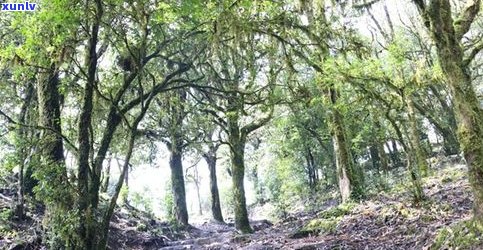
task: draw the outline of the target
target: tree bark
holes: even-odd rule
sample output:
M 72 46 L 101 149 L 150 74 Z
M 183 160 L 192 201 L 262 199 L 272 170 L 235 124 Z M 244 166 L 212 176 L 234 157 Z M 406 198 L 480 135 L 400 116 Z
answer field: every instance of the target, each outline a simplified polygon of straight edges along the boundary
M 355 167 L 351 154 L 350 149 L 345 130 L 342 114 L 334 107 L 331 111 L 331 130 L 335 155 L 336 159 L 337 173 L 339 184 L 339 188 L 343 203 L 347 201 L 351 198 L 358 200 L 364 197 L 364 193 L 362 179 Z M 328 92 L 332 105 L 337 103 L 338 94 L 335 89 L 331 88 Z
M 379 142 L 378 141 L 376 147 L 379 154 L 380 164 L 381 164 L 384 175 L 387 175 L 389 171 L 388 166 L 388 158 L 386 153 L 385 152 L 384 148 L 383 143 Z
M 78 171 L 77 176 L 78 208 L 81 219 L 80 226 L 80 237 L 86 249 L 93 249 L 96 245 L 96 236 L 95 232 L 97 231 L 95 219 L 90 208 L 92 204 L 97 204 L 97 200 L 98 194 L 93 194 L 92 190 L 89 190 L 89 172 L 92 176 L 95 172 L 91 169 L 89 159 L 92 152 L 91 151 L 90 130 L 92 122 L 93 99 L 98 57 L 96 49 L 98 42 L 98 37 L 100 24 L 103 13 L 102 4 L 100 0 L 96 0 L 94 20 L 92 24 L 87 48 L 88 48 L 86 59 L 87 75 L 87 79 L 83 95 L 82 106 L 80 112 L 78 127 L 78 142 L 79 146 L 78 155 Z
M 402 166 L 401 156 L 397 146 L 397 141 L 394 139 L 392 139 L 389 144 L 388 142 L 388 147 L 390 150 L 390 158 L 394 169 L 395 166 L 396 167 Z M 394 125 L 398 126 L 395 124 L 393 124 L 394 127 Z
M 403 134 L 401 130 L 397 124 L 395 120 L 390 117 L 389 113 L 386 113 L 386 117 L 389 121 L 394 129 L 401 144 L 406 154 L 406 165 L 412 185 L 412 191 L 415 201 L 418 202 L 424 199 L 425 196 L 422 187 L 420 176 L 414 167 L 414 160 L 412 160 L 411 149 L 404 140 Z M 397 149 L 395 140 L 392 141 L 393 149 Z
M 109 159 L 108 163 L 105 170 L 103 174 L 103 180 L 102 187 L 101 185 L 100 191 L 105 193 L 108 192 L 109 186 L 110 177 L 111 161 L 113 160 Z
M 227 116 L 228 137 L 228 141 L 230 148 L 230 154 L 232 178 L 232 184 L 234 200 L 235 224 L 235 228 L 243 233 L 249 233 L 253 232 L 249 224 L 244 185 L 244 180 L 245 170 L 244 159 L 246 140 L 247 134 L 242 132 L 239 125 L 239 105 L 235 100 L 236 96 L 233 96 L 229 101 L 230 111 Z
M 133 128 L 130 132 L 128 146 L 123 166 L 122 165 L 121 173 L 118 180 L 114 190 L 114 193 L 110 200 L 109 205 L 104 214 L 101 225 L 100 224 L 101 235 L 98 235 L 98 240 L 95 244 L 92 249 L 106 249 L 108 241 L 110 220 L 113 214 L 119 194 L 121 190 L 127 173 L 129 169 L 129 162 L 132 156 L 135 140 L 136 138 L 135 133 L 135 129 L 138 125 L 139 121 L 141 120 L 145 113 L 145 109 L 144 109 L 133 124 Z
M 219 222 L 224 222 L 223 216 L 222 215 L 221 206 L 218 187 L 217 183 L 216 164 L 217 166 L 216 149 L 213 148 L 215 147 L 210 147 L 210 148 L 209 152 L 203 155 L 204 158 L 208 166 L 210 174 L 210 183 L 211 203 L 211 207 L 212 215 L 215 220 Z
M 18 164 L 20 168 L 19 171 L 17 198 L 15 208 L 15 215 L 18 219 L 23 220 L 25 216 L 24 203 L 25 188 L 24 175 L 25 171 L 25 167 L 28 163 L 28 158 L 31 153 L 28 152 L 30 148 L 27 144 L 27 129 L 22 126 L 17 129 L 16 152 Z M 26 118 L 33 98 L 34 92 L 34 87 L 33 83 L 29 81 L 27 84 L 26 94 L 22 104 L 18 119 L 21 124 L 25 124 Z
M 409 133 L 411 150 L 414 154 L 414 156 L 408 156 L 410 157 L 414 157 L 416 164 L 418 168 L 418 172 L 423 176 L 427 176 L 429 169 L 423 148 L 421 147 L 421 143 L 420 139 L 419 132 L 417 125 L 415 110 L 413 102 L 409 94 L 405 95 L 406 103 L 408 111 L 409 127 Z
M 182 163 L 182 149 L 179 148 L 175 150 L 171 150 L 171 153 L 169 163 L 171 171 L 171 180 L 172 190 L 174 202 L 174 206 L 175 216 L 178 223 L 184 226 L 188 225 L 188 214 L 186 202 L 186 197 L 184 175 Z
M 427 118 L 431 124 L 435 127 L 436 131 L 443 137 L 443 149 L 446 155 L 453 155 L 459 153 L 459 145 L 455 133 L 453 133 L 451 122 L 452 118 L 449 118 L 448 120 L 450 124 L 446 125 L 444 124 L 435 117 L 427 110 L 421 106 L 417 103 L 413 101 L 414 107 L 418 110 L 420 114 Z M 453 112 L 446 110 L 445 116 L 452 116 L 452 114 L 448 114 L 448 112 Z M 456 129 L 456 124 L 454 126 Z
M 370 156 L 372 161 L 373 168 L 379 173 L 380 169 L 381 169 L 381 161 L 379 156 L 380 156 L 378 148 L 374 145 L 373 145 L 369 147 Z
M 246 200 L 244 186 L 244 181 L 245 169 L 244 160 L 245 146 L 246 138 L 240 136 L 238 132 L 230 133 L 229 138 L 232 168 L 232 173 L 233 191 L 235 206 L 235 228 L 243 233 L 250 233 L 253 231 L 250 226 L 248 218 L 248 214 L 246 206 Z M 237 129 L 232 126 L 231 129 Z
M 49 161 L 55 164 L 63 164 L 64 160 L 64 156 L 63 143 L 61 135 L 61 126 L 60 103 L 60 97 L 58 89 L 59 85 L 58 72 L 54 65 L 52 65 L 50 72 L 46 74 L 46 79 L 42 78 L 38 81 L 37 90 L 39 106 L 39 124 L 43 127 L 47 128 L 42 131 L 42 155 Z

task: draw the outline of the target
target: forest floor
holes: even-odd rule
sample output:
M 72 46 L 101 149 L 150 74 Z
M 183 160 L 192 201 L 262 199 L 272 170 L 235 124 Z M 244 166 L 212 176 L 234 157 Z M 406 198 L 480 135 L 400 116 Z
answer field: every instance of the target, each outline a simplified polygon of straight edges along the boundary
M 272 223 L 266 220 L 252 221 L 253 234 L 239 234 L 234 228 L 232 223 L 223 224 L 214 222 L 207 222 L 196 224 L 185 230 L 175 230 L 167 223 L 153 219 L 150 215 L 127 206 L 117 211 L 111 222 L 111 227 L 109 245 L 109 249 L 282 249 L 430 249 L 440 229 L 462 223 L 470 218 L 472 202 L 473 199 L 466 175 L 467 169 L 463 164 L 453 163 L 439 163 L 430 177 L 424 178 L 424 190 L 428 200 L 417 204 L 413 203 L 408 188 L 401 184 L 386 192 L 373 195 L 361 203 L 351 203 L 338 205 L 329 200 L 315 211 L 302 211 L 290 213 L 278 222 Z M 0 249 L 45 249 L 39 241 L 39 216 L 32 216 L 22 223 L 10 222 L 8 235 L 5 230 L 0 230 Z M 7 196 L 3 193 L 0 197 L 0 208 L 8 203 Z M 472 243 L 464 249 L 483 249 L 481 242 L 476 245 Z M 443 242 L 442 250 L 452 248 Z M 474 237 L 482 238 L 480 234 Z
M 462 165 L 454 165 L 436 170 L 438 173 L 424 180 L 424 188 L 427 196 L 427 200 L 419 204 L 412 203 L 410 193 L 396 189 L 391 192 L 376 195 L 365 201 L 357 204 L 348 204 L 326 207 L 318 211 L 294 213 L 274 225 L 267 221 L 253 221 L 251 224 L 255 231 L 252 235 L 241 235 L 234 231 L 233 227 L 207 223 L 190 230 L 193 235 L 189 239 L 169 242 L 161 249 L 372 249 L 429 249 L 434 241 L 439 229 L 464 221 L 470 218 L 472 199 L 469 185 L 466 176 L 466 167 Z M 483 245 L 471 245 L 468 249 L 483 249 Z

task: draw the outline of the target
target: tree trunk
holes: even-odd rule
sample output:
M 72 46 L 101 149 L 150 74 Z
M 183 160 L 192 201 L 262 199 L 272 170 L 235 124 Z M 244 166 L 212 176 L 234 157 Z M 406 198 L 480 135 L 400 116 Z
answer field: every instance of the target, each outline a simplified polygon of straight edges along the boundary
M 374 169 L 375 169 L 377 173 L 379 173 L 381 168 L 381 161 L 379 152 L 378 148 L 374 145 L 371 145 L 369 148 L 369 150 L 372 162 L 373 168 Z
M 421 106 L 417 103 L 413 101 L 414 107 L 418 110 L 420 114 L 427 118 L 431 124 L 435 127 L 436 131 L 443 137 L 443 149 L 446 155 L 451 155 L 459 153 L 459 146 L 457 140 L 456 135 L 453 131 L 452 122 L 453 119 L 451 118 L 448 119 L 449 124 L 447 125 L 442 123 L 439 119 L 435 117 L 427 110 Z M 447 110 L 445 116 L 453 116 L 452 110 Z M 456 128 L 456 123 L 453 127 Z
M 384 148 L 383 143 L 379 142 L 377 142 L 376 146 L 379 154 L 380 164 L 382 167 L 382 168 L 384 175 L 387 175 L 389 171 L 388 166 L 388 158 L 386 153 L 385 152 Z
M 248 214 L 246 206 L 246 200 L 244 186 L 244 182 L 245 166 L 244 164 L 245 138 L 240 138 L 237 133 L 232 133 L 234 134 L 230 134 L 230 140 L 232 171 L 233 192 L 235 205 L 235 228 L 243 233 L 252 233 L 248 218 Z
M 186 195 L 185 188 L 184 175 L 182 163 L 182 149 L 178 148 L 177 150 L 171 150 L 171 153 L 169 163 L 171 171 L 171 180 L 172 190 L 174 202 L 174 207 L 175 215 L 176 219 L 179 224 L 184 226 L 188 225 L 188 214 L 186 202 Z
M 49 161 L 55 164 L 63 164 L 64 160 L 64 156 L 63 143 L 61 135 L 61 126 L 60 103 L 60 97 L 58 89 L 59 85 L 58 73 L 56 68 L 53 65 L 47 75 L 46 79 L 40 79 L 38 82 L 37 90 L 39 106 L 39 124 L 44 127 L 49 128 L 43 130 L 41 135 L 42 141 L 42 155 Z
M 86 58 L 87 78 L 83 94 L 82 105 L 80 112 L 78 123 L 78 158 L 77 181 L 78 203 L 78 208 L 80 219 L 79 235 L 84 248 L 89 249 L 93 249 L 97 247 L 99 235 L 96 234 L 98 224 L 93 210 L 97 208 L 98 198 L 98 189 L 95 190 L 89 189 L 89 177 L 97 178 L 98 176 L 95 169 L 91 168 L 90 161 L 92 143 L 91 138 L 91 132 L 94 92 L 96 81 L 96 77 L 98 58 L 96 49 L 98 42 L 99 29 L 103 10 L 101 0 L 95 0 L 95 13 L 94 20 L 90 28 L 90 36 L 88 41 Z
M 109 111 L 107 119 L 107 124 L 96 156 L 93 165 L 93 169 L 95 173 L 100 173 L 102 170 L 103 163 L 107 154 L 110 144 L 113 138 L 115 132 L 117 128 L 121 122 L 121 116 L 117 112 L 116 108 L 113 103 Z M 97 208 L 99 199 L 99 190 L 101 186 L 100 174 L 93 174 L 91 177 L 90 189 L 92 206 Z
M 406 103 L 408 111 L 409 127 L 409 132 L 411 152 L 414 153 L 415 163 L 418 168 L 418 172 L 423 176 L 427 176 L 429 169 L 423 148 L 421 146 L 421 142 L 417 125 L 415 110 L 413 102 L 409 94 L 404 95 L 406 99 Z
M 20 167 L 19 172 L 19 176 L 17 186 L 18 187 L 17 194 L 17 198 L 15 206 L 15 215 L 18 219 L 23 220 L 25 215 L 24 204 L 25 186 L 24 177 L 25 167 L 28 163 L 28 160 L 30 153 L 28 152 L 30 148 L 27 143 L 27 128 L 22 126 L 17 129 L 16 140 L 16 146 L 15 144 L 17 159 L 17 163 Z M 34 92 L 34 86 L 30 80 L 27 84 L 26 95 L 23 101 L 19 115 L 18 120 L 21 124 L 25 124 L 26 118 L 33 98 Z
M 332 108 L 331 123 L 331 130 L 336 161 L 338 181 L 339 183 L 339 188 L 343 202 L 347 202 L 350 198 L 358 200 L 364 197 L 362 178 L 358 174 L 355 168 L 346 136 L 343 118 L 339 111 L 335 107 Z M 337 103 L 338 94 L 335 89 L 329 89 L 329 93 L 333 106 Z
M 446 130 L 440 131 L 443 138 L 443 149 L 446 155 L 454 155 L 459 153 L 460 151 L 459 144 L 457 138 L 450 129 Z
M 141 115 L 137 117 L 133 125 L 134 130 L 133 128 L 130 132 L 129 140 L 125 160 L 121 170 L 121 173 L 114 189 L 114 193 L 109 202 L 109 205 L 104 214 L 102 220 L 100 227 L 101 234 L 97 236 L 98 239 L 92 249 L 106 249 L 108 241 L 110 221 L 114 211 L 120 191 L 121 191 L 125 178 L 125 176 L 129 170 L 129 162 L 132 156 L 136 136 L 135 135 L 135 128 L 137 128 L 139 122 L 145 114 L 145 108 L 141 114 Z
M 425 195 L 423 190 L 420 176 L 419 172 L 419 168 L 414 167 L 418 165 L 413 161 L 415 161 L 415 157 L 409 156 L 407 156 L 407 166 L 410 177 L 410 179 L 412 183 L 412 190 L 414 201 L 418 203 L 419 202 L 423 201 L 425 199 Z
M 456 110 L 456 114 L 458 122 L 458 136 L 461 148 L 464 154 L 464 157 L 469 168 L 469 178 L 475 198 L 474 203 L 474 217 L 483 225 L 483 144 L 482 140 L 483 136 L 483 127 L 482 111 L 479 107 L 479 103 L 474 90 L 472 88 L 471 79 L 467 68 L 462 68 L 458 62 L 457 58 L 461 61 L 462 53 L 461 48 L 455 46 L 451 50 L 438 46 L 438 53 L 443 71 L 448 79 L 448 83 L 452 93 Z
M 448 122 L 448 126 L 443 126 L 445 129 L 440 132 L 443 139 L 443 148 L 446 155 L 452 155 L 460 153 L 460 149 L 456 134 L 454 131 L 457 129 L 457 124 L 454 110 L 453 106 L 448 105 L 446 95 L 443 96 L 436 87 L 435 85 L 430 85 L 429 87 L 433 93 L 437 98 L 440 104 L 445 112 L 445 117 Z
M 212 215 L 215 220 L 220 222 L 224 222 L 221 209 L 219 193 L 217 182 L 216 166 L 217 160 L 215 151 L 210 148 L 210 151 L 206 154 L 203 155 L 204 158 L 208 166 L 210 174 L 210 183 L 211 203 L 211 207 Z
M 392 139 L 390 143 L 388 145 L 391 150 L 390 157 L 394 167 L 404 166 L 402 164 L 401 155 L 398 149 L 397 145 L 397 141 L 394 139 Z M 396 124 L 392 124 L 395 125 L 397 128 L 397 125 Z
M 202 202 L 200 192 L 200 184 L 198 171 L 196 165 L 194 168 L 195 175 L 194 173 L 194 182 L 196 189 L 197 194 L 198 202 L 199 215 L 203 215 L 202 206 Z
M 317 184 L 317 171 L 314 157 L 310 148 L 307 148 L 307 153 L 306 158 L 308 174 L 309 186 L 312 191 L 315 191 Z
M 396 123 L 396 121 L 390 117 L 387 112 L 386 117 L 390 122 L 396 133 L 400 143 L 406 153 L 406 165 L 412 185 L 412 191 L 415 201 L 418 202 L 424 199 L 424 193 L 422 188 L 422 184 L 420 178 L 420 176 L 412 164 L 415 164 L 412 158 L 411 150 L 409 146 L 405 143 L 402 131 Z M 397 145 L 394 139 L 392 142 L 393 146 L 393 149 L 397 149 Z
M 101 188 L 101 192 L 105 192 L 104 193 L 108 192 L 110 176 L 111 162 L 113 160 L 109 159 L 108 163 L 105 170 L 103 174 L 104 174 L 103 182 Z

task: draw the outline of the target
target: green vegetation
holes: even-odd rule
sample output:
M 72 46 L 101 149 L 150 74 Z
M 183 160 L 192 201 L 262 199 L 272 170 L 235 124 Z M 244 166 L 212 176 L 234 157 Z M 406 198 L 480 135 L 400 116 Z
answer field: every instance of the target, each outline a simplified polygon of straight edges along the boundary
M 300 229 L 302 234 L 335 234 L 344 218 L 354 214 L 376 220 L 378 224 L 405 222 L 411 236 L 420 224 L 408 222 L 412 218 L 425 227 L 447 213 L 463 214 L 458 208 L 435 204 L 442 199 L 456 199 L 466 212 L 472 203 L 472 221 L 440 231 L 435 247 L 465 248 L 478 241 L 483 223 L 483 123 L 481 105 L 483 26 L 481 0 L 412 0 L 402 7 L 385 0 L 365 1 L 294 0 L 282 1 L 258 0 L 181 1 L 123 0 L 39 0 L 36 11 L 1 11 L 0 19 L 0 240 L 8 236 L 10 241 L 30 223 L 37 238 L 24 244 L 5 248 L 90 249 L 123 248 L 122 244 L 111 246 L 120 234 L 111 223 L 123 223 L 116 215 L 124 209 L 139 210 L 150 216 L 160 215 L 178 229 L 191 230 L 191 223 L 209 211 L 212 218 L 222 224 L 226 221 L 239 233 L 252 234 L 261 229 L 249 219 L 257 216 L 257 209 L 266 209 L 283 223 L 292 220 L 292 214 L 319 213 Z M 467 178 L 473 196 L 472 200 L 457 200 L 467 192 L 450 193 Z M 148 234 L 154 226 L 144 221 L 130 227 Z M 369 199 L 389 199 L 389 203 L 371 208 L 365 203 Z M 457 162 L 442 163 L 441 159 L 460 159 L 466 166 L 444 169 Z M 143 244 L 157 244 L 159 239 L 147 239 Z
M 433 244 L 430 249 L 477 249 L 483 246 L 483 227 L 479 224 L 473 220 L 466 220 L 468 221 L 459 222 L 458 224 L 443 228 L 438 233 L 435 239 Z
M 349 202 L 329 209 L 317 214 L 317 218 L 311 220 L 295 233 L 292 237 L 296 238 L 301 237 L 306 237 L 307 235 L 311 235 L 328 234 L 335 233 L 338 225 L 345 215 L 350 214 L 352 210 L 357 204 Z
M 310 232 L 310 234 L 325 234 L 334 233 L 338 224 L 339 223 L 341 218 L 335 217 L 334 218 L 320 219 L 316 219 L 312 220 L 306 225 L 305 225 L 301 231 Z
M 335 218 L 344 216 L 349 214 L 353 209 L 356 205 L 356 203 L 347 202 L 335 207 L 325 210 L 318 214 L 318 217 L 325 219 Z

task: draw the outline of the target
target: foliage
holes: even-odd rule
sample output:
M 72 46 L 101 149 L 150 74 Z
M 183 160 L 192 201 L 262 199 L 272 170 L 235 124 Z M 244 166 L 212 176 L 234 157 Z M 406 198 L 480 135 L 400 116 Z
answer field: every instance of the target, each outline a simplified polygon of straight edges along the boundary
M 148 197 L 145 195 L 148 193 L 147 190 L 146 190 L 141 193 L 139 192 L 134 192 L 130 194 L 131 197 L 130 202 L 131 200 L 133 206 L 146 212 L 150 214 L 152 214 L 153 210 L 152 206 L 152 200 Z
M 185 200 L 182 161 L 183 157 L 199 158 L 204 149 L 226 144 L 229 154 L 219 167 L 229 170 L 233 185 L 232 189 L 221 188 L 222 207 L 235 212 L 235 227 L 245 232 L 251 231 L 248 221 L 244 182 L 246 172 L 254 184 L 258 202 L 272 202 L 281 218 L 293 208 L 320 209 L 321 201 L 337 190 L 345 204 L 320 213 L 319 218 L 306 225 L 308 231 L 331 232 L 336 228 L 339 218 L 349 213 L 354 206 L 350 199 L 365 199 L 365 193 L 378 193 L 381 189 L 400 195 L 410 189 L 418 200 L 425 198 L 422 185 L 427 168 L 426 159 L 431 150 L 428 134 L 434 131 L 446 154 L 458 154 L 463 149 L 475 198 L 475 215 L 483 221 L 483 200 L 481 140 L 481 107 L 474 85 L 481 82 L 481 24 L 480 1 L 468 1 L 468 7 L 440 0 L 414 1 L 410 13 L 418 11 L 423 23 L 410 22 L 398 12 L 399 20 L 379 1 L 358 5 L 358 1 L 198 1 L 55 0 L 38 2 L 41 8 L 34 12 L 6 12 L 0 16 L 0 143 L 0 182 L 17 193 L 15 205 L 25 205 L 33 187 L 36 199 L 46 206 L 44 221 L 45 242 L 52 248 L 105 248 L 111 219 L 119 195 L 122 201 L 128 200 L 128 188 L 123 186 L 123 177 L 117 182 L 110 197 L 100 199 L 100 179 L 109 158 L 128 169 L 154 161 L 161 150 L 156 143 L 163 141 L 176 158 L 174 181 L 176 202 L 170 189 L 161 202 L 166 218 L 172 222 L 180 213 L 172 213 Z M 442 230 L 436 247 L 465 247 L 481 234 L 471 233 L 482 225 L 469 222 L 455 229 Z M 132 193 L 131 202 L 149 212 L 153 210 L 150 200 L 139 193 Z M 462 173 L 442 173 L 443 184 L 457 182 Z M 0 213 L 0 220 L 8 220 L 12 213 L 5 210 Z M 227 175 L 218 179 L 226 183 Z M 370 25 L 359 25 L 362 19 Z
M 165 194 L 164 198 L 161 205 L 163 212 L 165 220 L 169 221 L 171 224 L 175 224 L 176 220 L 173 209 L 174 209 L 174 200 L 173 195 L 169 186 L 167 184 L 165 190 L 167 191 Z
M 13 217 L 13 211 L 9 208 L 2 208 L 0 211 L 0 232 L 8 232 L 10 229 L 10 221 Z

